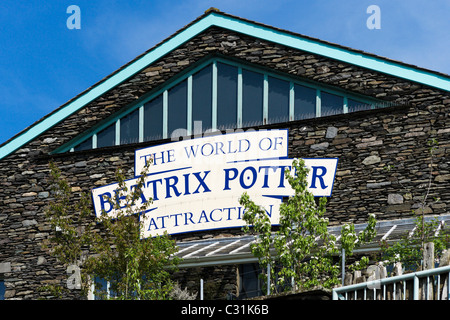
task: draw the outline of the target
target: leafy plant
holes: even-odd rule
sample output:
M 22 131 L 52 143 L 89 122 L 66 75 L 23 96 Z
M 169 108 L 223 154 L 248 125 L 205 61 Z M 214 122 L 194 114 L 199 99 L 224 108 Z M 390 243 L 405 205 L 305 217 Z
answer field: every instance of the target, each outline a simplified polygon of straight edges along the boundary
M 81 273 L 80 286 L 82 295 L 86 296 L 94 278 L 99 278 L 110 283 L 109 293 L 97 285 L 95 295 L 103 298 L 118 299 L 168 299 L 173 286 L 170 276 L 170 272 L 175 269 L 180 260 L 173 255 L 177 250 L 175 243 L 167 234 L 147 239 L 141 237 L 143 219 L 148 208 L 151 204 L 151 199 L 138 207 L 134 205 L 141 195 L 149 165 L 145 167 L 135 188 L 128 190 L 122 170 L 118 169 L 116 173 L 118 187 L 111 202 L 117 214 L 113 219 L 104 212 L 100 218 L 94 218 L 91 207 L 90 197 L 83 193 L 78 201 L 74 201 L 69 184 L 61 175 L 61 171 L 50 162 L 51 178 L 55 200 L 51 202 L 47 211 L 47 216 L 53 229 L 58 231 L 50 238 L 48 246 L 54 256 L 67 266 L 73 264 L 81 266 Z
M 275 266 L 270 268 L 271 289 L 275 290 L 288 287 L 289 280 L 297 287 L 307 289 L 319 285 L 329 288 L 339 283 L 338 277 L 339 273 L 339 264 L 335 262 L 335 258 L 339 253 L 339 249 L 336 243 L 336 237 L 328 231 L 328 219 L 324 217 L 326 209 L 326 198 L 320 198 L 317 204 L 312 193 L 308 191 L 307 176 L 309 171 L 302 160 L 294 159 L 291 170 L 286 170 L 285 176 L 295 194 L 280 205 L 280 216 L 279 227 L 277 231 L 273 231 L 269 220 L 263 208 L 253 202 L 247 193 L 243 194 L 239 200 L 241 205 L 246 206 L 243 218 L 246 224 L 243 229 L 247 232 L 254 232 L 257 236 L 256 241 L 251 244 L 251 250 L 258 259 L 261 267 L 266 270 L 268 265 Z M 351 253 L 357 242 L 370 241 L 374 235 L 374 217 L 370 217 L 369 228 L 360 235 L 354 237 L 345 227 L 342 234 L 343 246 Z M 268 274 L 263 275 L 266 282 Z

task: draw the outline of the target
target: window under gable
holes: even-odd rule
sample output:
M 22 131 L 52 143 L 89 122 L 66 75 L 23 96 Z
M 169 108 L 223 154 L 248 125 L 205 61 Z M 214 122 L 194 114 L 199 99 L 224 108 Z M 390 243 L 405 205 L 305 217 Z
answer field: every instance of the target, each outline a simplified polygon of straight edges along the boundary
M 198 66 L 183 76 L 171 82 L 134 106 L 109 118 L 88 133 L 79 136 L 54 152 L 77 151 L 170 138 L 176 138 L 218 130 L 241 128 L 313 118 L 364 110 L 373 109 L 378 102 L 372 99 L 363 97 L 301 81 L 247 65 L 219 58 L 214 58 Z

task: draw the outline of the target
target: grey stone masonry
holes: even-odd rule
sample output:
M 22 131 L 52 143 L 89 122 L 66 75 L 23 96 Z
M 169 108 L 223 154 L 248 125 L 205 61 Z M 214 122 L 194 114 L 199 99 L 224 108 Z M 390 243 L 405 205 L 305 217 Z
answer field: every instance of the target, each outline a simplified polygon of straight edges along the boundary
M 366 222 L 369 214 L 374 213 L 379 221 L 412 216 L 416 204 L 428 192 L 427 214 L 446 214 L 450 207 L 450 120 L 450 93 L 345 63 L 218 28 L 211 28 L 185 43 L 90 103 L 0 161 L 0 262 L 4 271 L 1 275 L 5 282 L 7 299 L 28 299 L 51 298 L 39 287 L 50 284 L 64 284 L 67 277 L 65 268 L 50 255 L 43 247 L 52 231 L 45 217 L 45 210 L 52 198 L 49 182 L 49 161 L 53 160 L 59 167 L 71 185 L 75 202 L 82 192 L 89 192 L 92 188 L 114 182 L 114 173 L 117 167 L 123 167 L 130 179 L 134 175 L 134 149 L 166 141 L 151 142 L 49 156 L 52 151 L 116 112 L 135 102 L 145 94 L 155 90 L 175 75 L 214 55 L 249 63 L 304 80 L 395 103 L 395 107 L 318 118 L 268 126 L 263 128 L 289 128 L 289 157 L 335 157 L 339 158 L 332 198 L 328 199 L 326 214 L 332 224 Z M 211 297 L 224 297 L 224 291 L 236 288 L 237 276 L 231 272 L 237 267 L 219 266 L 208 269 L 213 271 L 192 270 L 187 280 L 194 288 L 199 274 L 209 283 L 220 282 L 217 286 L 211 285 Z M 240 234 L 239 228 L 180 235 L 175 237 L 180 241 L 228 236 Z M 435 138 L 438 142 L 432 163 L 427 142 Z M 77 290 L 72 290 L 64 297 L 68 299 L 81 299 Z M 439 202 L 431 202 L 435 198 L 440 198 Z

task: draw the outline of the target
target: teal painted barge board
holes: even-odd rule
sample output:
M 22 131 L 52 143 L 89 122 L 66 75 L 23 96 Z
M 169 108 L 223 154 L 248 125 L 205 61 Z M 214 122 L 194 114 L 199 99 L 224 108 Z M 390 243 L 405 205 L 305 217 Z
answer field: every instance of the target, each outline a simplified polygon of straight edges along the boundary
M 450 78 L 439 75 L 412 67 L 400 64 L 380 58 L 374 57 L 335 46 L 310 39 L 306 39 L 301 37 L 267 27 L 254 24 L 234 18 L 214 13 L 217 19 L 214 23 L 218 26 L 229 29 L 266 40 L 309 52 L 314 53 L 345 62 L 384 73 L 432 86 L 446 91 L 450 91 Z
M 345 62 L 430 86 L 450 92 L 450 79 L 446 77 L 375 57 L 369 56 L 310 39 L 306 39 L 301 37 L 232 17 L 223 15 L 219 13 L 212 12 L 194 23 L 115 74 L 43 120 L 33 125 L 17 137 L 0 147 L 0 159 L 5 157 L 75 112 L 101 95 L 127 79 L 164 55 L 208 28 L 214 25 L 248 35 L 302 50 L 314 53 Z

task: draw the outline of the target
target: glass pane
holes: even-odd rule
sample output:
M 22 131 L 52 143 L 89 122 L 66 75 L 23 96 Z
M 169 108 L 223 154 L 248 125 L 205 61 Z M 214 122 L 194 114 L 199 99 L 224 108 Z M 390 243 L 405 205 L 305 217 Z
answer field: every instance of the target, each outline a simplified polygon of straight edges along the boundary
M 235 128 L 237 121 L 237 89 L 238 69 L 239 68 L 225 64 L 219 63 L 217 65 L 218 72 L 217 87 L 217 94 L 218 98 L 217 105 L 217 123 L 218 129 Z
M 185 80 L 168 91 L 168 132 L 169 138 L 175 130 L 180 129 L 186 129 L 187 125 L 187 81 Z
M 97 134 L 97 148 L 99 148 L 116 145 L 115 144 L 115 123 L 112 124 L 105 129 L 98 133 Z
M 198 122 L 194 127 L 195 121 L 201 121 L 201 132 L 194 132 L 195 134 L 203 132 L 208 129 L 212 128 L 212 64 L 193 75 L 192 92 L 192 126 L 193 130 L 198 131 L 200 130 Z
M 92 149 L 92 137 L 89 137 L 88 139 L 74 147 L 74 151 L 79 151 Z
M 289 120 L 289 92 L 290 86 L 289 82 L 272 77 L 268 77 L 269 94 L 268 97 L 268 118 L 269 123 L 276 123 L 285 122 Z
M 242 74 L 243 78 L 243 92 L 242 121 L 243 127 L 246 127 L 263 124 L 263 86 L 264 78 L 263 74 L 261 74 L 246 70 L 243 70 Z
M 158 140 L 163 138 L 163 98 L 161 94 L 158 97 L 149 102 L 144 105 L 144 141 Z
M 325 92 L 321 91 L 321 116 L 327 116 L 336 114 L 343 113 L 343 97 L 332 94 Z
M 294 107 L 294 119 L 297 120 L 313 118 L 316 116 L 316 89 L 311 88 L 299 85 L 294 85 L 295 98 Z
M 353 112 L 365 110 L 370 110 L 372 105 L 358 101 L 351 99 L 347 99 L 348 111 L 349 112 Z
M 139 143 L 139 108 L 138 108 L 120 120 L 120 144 Z

